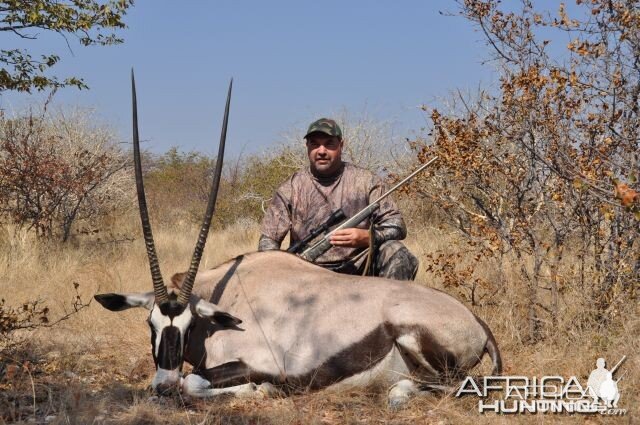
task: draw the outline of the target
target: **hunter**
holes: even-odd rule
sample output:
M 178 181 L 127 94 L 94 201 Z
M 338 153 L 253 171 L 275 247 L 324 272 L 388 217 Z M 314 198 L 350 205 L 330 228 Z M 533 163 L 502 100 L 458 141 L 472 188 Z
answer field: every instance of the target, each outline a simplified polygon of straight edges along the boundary
M 310 124 L 305 138 L 310 167 L 298 170 L 277 189 L 263 219 L 258 251 L 279 250 L 284 237 L 290 232 L 290 245 L 304 238 L 315 228 L 324 223 L 331 214 L 341 208 L 347 217 L 351 217 L 385 192 L 380 178 L 371 172 L 344 161 L 341 156 L 344 143 L 342 130 L 334 120 L 322 118 Z M 336 230 L 331 237 L 332 248 L 316 259 L 316 264 L 340 273 L 353 274 L 366 274 L 400 280 L 414 280 L 418 267 L 418 260 L 400 241 L 406 237 L 406 227 L 402 216 L 395 203 L 388 197 L 382 201 L 378 210 L 355 228 Z

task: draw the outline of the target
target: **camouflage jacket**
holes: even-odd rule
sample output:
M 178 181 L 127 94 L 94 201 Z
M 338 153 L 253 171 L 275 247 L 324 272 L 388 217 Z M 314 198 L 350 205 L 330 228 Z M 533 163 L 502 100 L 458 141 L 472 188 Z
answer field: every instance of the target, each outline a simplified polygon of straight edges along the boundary
M 296 172 L 277 189 L 271 201 L 262 223 L 259 250 L 279 249 L 286 234 L 290 232 L 290 243 L 293 244 L 307 236 L 313 229 L 324 223 L 331 213 L 342 207 L 346 217 L 351 217 L 385 192 L 381 179 L 369 171 L 345 162 L 342 170 L 338 175 L 328 178 L 317 178 L 307 169 L 302 169 Z M 358 228 L 368 229 L 372 220 L 374 224 L 374 239 L 377 246 L 387 240 L 400 240 L 406 237 L 406 226 L 395 203 L 388 197 L 382 201 L 379 209 L 368 219 L 358 224 Z M 315 261 L 320 264 L 337 263 L 351 259 L 360 252 L 361 248 L 333 247 Z

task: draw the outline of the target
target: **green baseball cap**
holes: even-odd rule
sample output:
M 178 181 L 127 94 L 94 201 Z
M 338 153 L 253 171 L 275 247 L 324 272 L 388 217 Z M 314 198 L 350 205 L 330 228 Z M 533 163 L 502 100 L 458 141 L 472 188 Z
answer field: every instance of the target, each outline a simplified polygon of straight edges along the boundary
M 338 124 L 334 120 L 326 118 L 322 118 L 313 122 L 309 127 L 307 133 L 304 137 L 305 139 L 312 133 L 316 132 L 320 132 L 328 135 L 337 137 L 341 139 L 342 137 L 342 131 Z

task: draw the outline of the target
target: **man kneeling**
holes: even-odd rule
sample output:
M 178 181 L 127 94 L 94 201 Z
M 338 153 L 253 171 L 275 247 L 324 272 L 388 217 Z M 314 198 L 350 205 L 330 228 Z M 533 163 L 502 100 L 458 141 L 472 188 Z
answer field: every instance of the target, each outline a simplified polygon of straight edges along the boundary
M 262 223 L 259 251 L 280 249 L 282 241 L 289 231 L 292 245 L 308 236 L 313 229 L 323 224 L 333 212 L 342 209 L 346 217 L 352 217 L 384 193 L 382 180 L 369 171 L 343 161 L 341 156 L 344 143 L 340 127 L 331 119 L 322 118 L 311 124 L 305 137 L 310 166 L 297 171 L 276 190 Z M 387 196 L 374 214 L 354 228 L 335 231 L 331 237 L 332 248 L 316 259 L 316 264 L 341 273 L 354 274 L 363 274 L 368 263 L 369 274 L 399 280 L 414 280 L 418 267 L 418 260 L 400 241 L 406 237 L 406 227 L 400 212 L 393 201 Z M 373 250 L 370 263 L 367 261 L 370 244 L 369 228 L 373 231 Z

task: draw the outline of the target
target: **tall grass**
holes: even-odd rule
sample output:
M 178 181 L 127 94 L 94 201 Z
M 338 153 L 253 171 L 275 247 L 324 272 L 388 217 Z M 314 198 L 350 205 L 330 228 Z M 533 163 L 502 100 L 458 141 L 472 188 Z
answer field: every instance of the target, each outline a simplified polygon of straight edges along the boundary
M 117 313 L 108 312 L 95 303 L 56 327 L 14 335 L 23 342 L 0 358 L 0 423 L 48 419 L 50 423 L 346 423 L 369 422 L 426 423 L 537 423 L 549 421 L 573 421 L 577 418 L 558 415 L 552 417 L 526 416 L 501 417 L 476 414 L 477 399 L 437 395 L 414 399 L 404 411 L 387 411 L 385 389 L 301 394 L 285 399 L 251 400 L 225 399 L 187 404 L 181 399 L 150 400 L 151 394 L 147 389 L 153 370 L 145 311 L 138 309 Z M 133 241 L 81 240 L 74 244 L 52 245 L 36 240 L 29 234 L 5 226 L 0 232 L 0 294 L 10 303 L 20 303 L 27 299 L 43 298 L 52 310 L 52 316 L 63 314 L 74 294 L 73 282 L 78 282 L 81 298 L 88 300 L 96 293 L 148 291 L 151 287 L 144 245 L 137 232 L 138 218 L 133 215 L 116 224 L 121 233 L 137 235 Z M 556 332 L 535 345 L 523 345 L 521 282 L 514 281 L 508 270 L 501 275 L 488 266 L 480 272 L 488 279 L 503 279 L 503 291 L 483 306 L 474 307 L 475 312 L 489 323 L 495 334 L 503 354 L 506 373 L 529 376 L 551 375 L 576 376 L 585 381 L 599 356 L 613 362 L 625 354 L 629 357 L 622 370 L 627 371 L 619 384 L 622 396 L 620 405 L 629 410 L 628 415 L 615 423 L 632 422 L 640 413 L 640 366 L 638 359 L 640 324 L 637 306 L 630 306 L 624 319 L 607 327 L 583 326 L 575 320 L 583 306 L 567 300 Z M 203 257 L 202 268 L 211 268 L 238 254 L 254 250 L 259 236 L 258 225 L 248 221 L 238 223 L 211 235 Z M 186 271 L 198 229 L 190 224 L 168 228 L 155 226 L 155 237 L 164 276 L 167 281 L 173 273 Z M 453 244 L 452 237 L 426 227 L 413 233 L 407 244 L 420 257 Z M 456 293 L 456 288 L 444 288 L 442 280 L 426 271 L 423 263 L 417 279 L 423 284 Z M 486 359 L 476 373 L 490 373 L 490 364 Z

